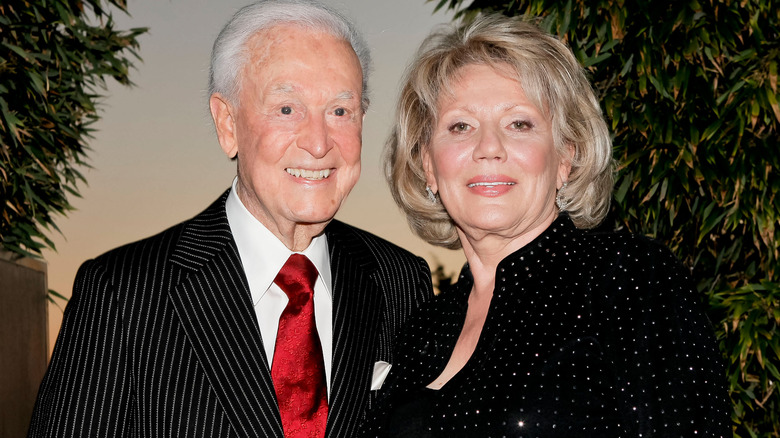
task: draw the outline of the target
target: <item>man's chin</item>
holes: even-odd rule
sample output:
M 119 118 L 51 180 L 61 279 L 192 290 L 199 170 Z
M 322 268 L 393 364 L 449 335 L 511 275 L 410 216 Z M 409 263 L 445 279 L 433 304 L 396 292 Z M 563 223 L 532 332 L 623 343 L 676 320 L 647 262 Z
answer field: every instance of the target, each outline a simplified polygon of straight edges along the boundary
M 314 223 L 328 222 L 336 215 L 343 203 L 343 199 L 336 197 L 328 197 L 328 198 L 308 196 L 305 195 L 296 197 L 293 193 L 287 200 L 287 207 L 294 217 L 301 222 Z
M 295 215 L 295 222 L 300 225 L 309 225 L 313 226 L 320 225 L 325 226 L 334 218 L 338 210 L 336 209 L 322 209 L 324 210 L 312 211 L 298 211 Z
M 297 225 L 308 226 L 318 226 L 318 225 L 323 227 L 327 225 L 331 221 L 332 221 L 335 215 L 325 217 L 307 218 L 303 218 L 295 222 Z

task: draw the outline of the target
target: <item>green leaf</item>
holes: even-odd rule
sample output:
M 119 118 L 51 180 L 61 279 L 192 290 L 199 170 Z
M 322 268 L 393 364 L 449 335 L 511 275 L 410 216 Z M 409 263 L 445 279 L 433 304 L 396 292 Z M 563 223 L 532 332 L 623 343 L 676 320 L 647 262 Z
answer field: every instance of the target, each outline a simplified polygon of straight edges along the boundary
M 15 45 L 9 44 L 5 42 L 1 42 L 0 45 L 4 47 L 9 49 L 21 57 L 27 62 L 32 62 L 33 57 L 28 53 L 20 47 Z
M 622 178 L 622 181 L 616 193 L 615 194 L 615 198 L 617 202 L 623 202 L 633 179 L 632 174 L 628 174 Z
M 629 56 L 628 60 L 626 60 L 622 67 L 621 71 L 619 75 L 621 77 L 625 77 L 626 75 L 631 69 L 633 65 L 633 58 L 633 54 Z
M 121 0 L 90 0 L 84 3 L 52 2 L 45 0 L 25 0 L 24 7 L 3 9 L 0 45 L 0 171 L 3 202 L 0 207 L 0 240 L 4 249 L 28 257 L 38 257 L 44 247 L 56 249 L 48 233 L 60 231 L 55 223 L 56 217 L 73 209 L 67 196 L 77 196 L 83 177 L 75 168 L 87 163 L 88 141 L 98 118 L 97 109 L 105 88 L 105 78 L 109 76 L 124 84 L 130 84 L 128 74 L 133 58 L 137 58 L 138 36 L 146 30 L 119 31 L 114 29 L 109 4 L 125 10 Z M 76 8 L 76 4 L 87 7 L 86 11 Z
M 595 57 L 584 60 L 583 65 L 585 68 L 598 64 L 603 61 L 611 57 L 613 55 L 610 53 L 601 53 L 601 54 Z

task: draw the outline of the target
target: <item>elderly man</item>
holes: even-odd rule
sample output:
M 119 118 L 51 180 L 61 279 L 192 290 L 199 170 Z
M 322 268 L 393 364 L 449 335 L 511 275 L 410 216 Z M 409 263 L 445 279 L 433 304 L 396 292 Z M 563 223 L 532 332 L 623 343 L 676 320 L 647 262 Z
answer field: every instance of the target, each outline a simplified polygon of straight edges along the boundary
M 344 17 L 317 2 L 289 1 L 261 1 L 240 10 L 219 34 L 212 54 L 210 107 L 221 147 L 230 158 L 237 158 L 237 176 L 231 189 L 198 216 L 150 238 L 118 248 L 84 264 L 79 271 L 48 372 L 42 382 L 29 436 L 159 436 L 352 437 L 393 359 L 392 344 L 411 310 L 431 296 L 429 270 L 425 261 L 370 234 L 332 219 L 359 177 L 362 121 L 366 107 L 366 79 L 369 61 L 366 45 Z

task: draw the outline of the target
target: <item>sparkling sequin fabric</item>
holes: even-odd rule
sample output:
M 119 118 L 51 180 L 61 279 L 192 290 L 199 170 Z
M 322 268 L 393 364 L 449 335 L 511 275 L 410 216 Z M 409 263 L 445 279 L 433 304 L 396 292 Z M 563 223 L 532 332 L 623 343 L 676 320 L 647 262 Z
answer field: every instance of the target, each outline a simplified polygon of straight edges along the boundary
M 622 233 L 602 233 L 577 230 L 565 214 L 533 242 L 505 259 L 497 267 L 496 286 L 487 319 L 474 354 L 462 370 L 439 391 L 424 389 L 445 367 L 464 322 L 467 298 L 472 282 L 467 266 L 452 290 L 428 304 L 411 323 L 401 343 L 399 359 L 391 371 L 377 405 L 369 415 L 365 436 L 403 436 L 492 437 L 731 437 L 724 372 L 711 328 L 701 309 L 686 270 L 664 246 L 645 238 Z

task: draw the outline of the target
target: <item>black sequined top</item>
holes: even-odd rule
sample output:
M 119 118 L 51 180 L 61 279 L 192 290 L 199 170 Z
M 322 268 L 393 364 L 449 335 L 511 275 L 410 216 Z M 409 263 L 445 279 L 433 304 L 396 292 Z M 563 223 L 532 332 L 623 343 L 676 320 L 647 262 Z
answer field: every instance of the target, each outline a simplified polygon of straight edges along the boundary
M 423 388 L 440 374 L 449 359 L 464 322 L 472 279 L 467 265 L 454 288 L 428 304 L 409 324 L 399 348 L 399 352 L 374 409 L 369 414 L 363 436 L 456 437 L 708 437 L 731 437 L 725 375 L 710 324 L 703 313 L 687 271 L 665 247 L 649 239 L 624 233 L 605 233 L 578 230 L 564 214 L 531 243 L 504 259 L 498 266 L 494 293 L 480 338 L 470 361 L 439 391 Z

